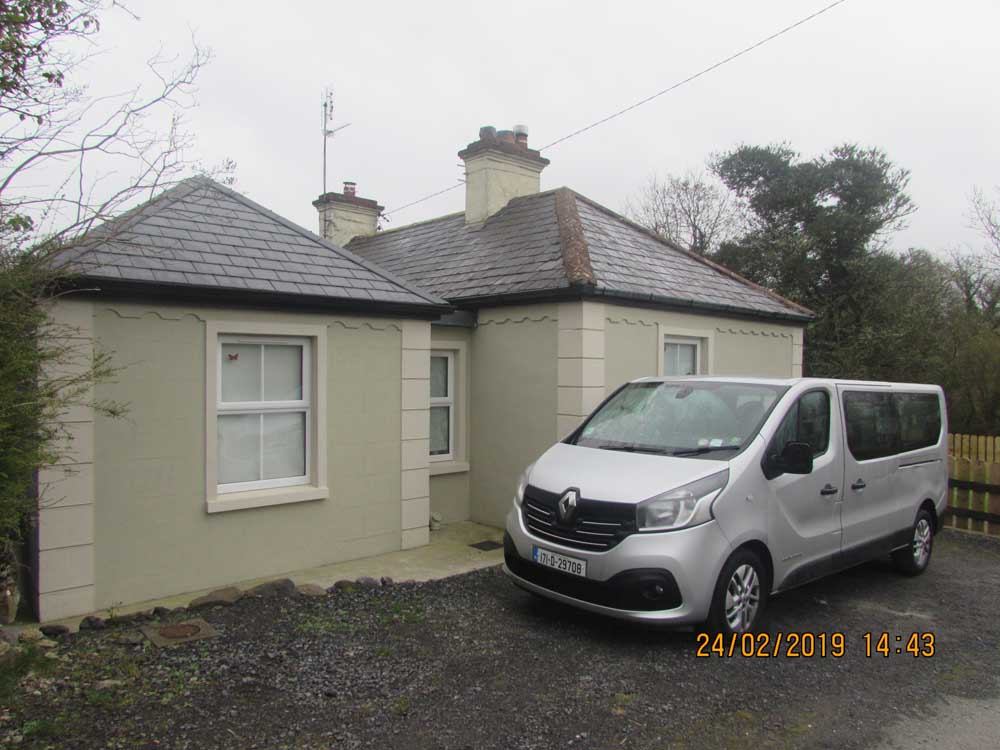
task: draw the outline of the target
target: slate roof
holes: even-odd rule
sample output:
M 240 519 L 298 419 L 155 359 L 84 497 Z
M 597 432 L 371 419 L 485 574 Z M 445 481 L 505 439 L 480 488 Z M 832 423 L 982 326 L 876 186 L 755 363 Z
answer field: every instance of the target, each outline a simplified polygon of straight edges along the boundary
M 279 299 L 320 304 L 347 303 L 368 309 L 409 307 L 445 310 L 447 303 L 342 248 L 281 217 L 235 191 L 202 176 L 187 180 L 92 232 L 86 242 L 67 251 L 61 259 L 88 280 L 102 282 L 102 286 L 154 286 L 190 296 L 192 291 L 202 291 L 206 297 L 231 298 L 234 291 L 247 300 Z
M 638 303 L 729 312 L 756 317 L 809 321 L 814 315 L 807 309 L 777 295 L 696 254 L 671 243 L 566 187 L 515 199 L 480 225 L 466 225 L 462 212 L 350 241 L 348 249 L 457 305 L 489 304 L 491 298 L 541 297 L 545 291 L 555 293 L 577 291 L 585 295 L 613 297 Z

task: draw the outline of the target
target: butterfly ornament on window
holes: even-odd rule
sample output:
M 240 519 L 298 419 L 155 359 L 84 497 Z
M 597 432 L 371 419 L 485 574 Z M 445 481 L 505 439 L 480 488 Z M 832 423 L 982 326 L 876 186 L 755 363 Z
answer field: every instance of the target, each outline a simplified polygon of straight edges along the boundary
M 229 361 L 233 362 L 238 361 L 239 357 L 239 353 L 231 353 L 227 354 L 228 361 Z

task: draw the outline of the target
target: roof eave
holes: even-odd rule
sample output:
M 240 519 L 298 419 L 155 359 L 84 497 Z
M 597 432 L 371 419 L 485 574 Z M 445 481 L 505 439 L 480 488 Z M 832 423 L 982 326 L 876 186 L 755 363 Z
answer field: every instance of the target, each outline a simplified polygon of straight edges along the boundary
M 757 311 L 730 305 L 701 302 L 664 296 L 614 290 L 587 285 L 575 285 L 567 287 L 460 298 L 453 298 L 449 301 L 457 308 L 475 308 L 521 304 L 568 301 L 590 299 L 612 300 L 626 305 L 684 312 L 698 312 L 725 313 L 735 318 L 762 320 L 772 320 L 803 325 L 810 323 L 815 317 L 790 311 L 786 313 L 766 311 Z
M 79 276 L 66 279 L 63 286 L 79 293 L 120 298 L 137 297 L 168 302 L 195 302 L 218 306 L 236 306 L 343 312 L 384 317 L 401 317 L 436 320 L 456 309 L 450 304 L 421 303 L 329 297 L 258 290 L 212 287 L 96 277 Z

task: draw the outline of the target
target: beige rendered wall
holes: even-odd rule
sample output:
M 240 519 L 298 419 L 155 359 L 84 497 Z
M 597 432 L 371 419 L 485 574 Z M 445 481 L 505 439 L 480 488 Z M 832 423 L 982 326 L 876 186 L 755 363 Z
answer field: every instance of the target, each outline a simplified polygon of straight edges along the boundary
M 129 416 L 120 420 L 95 420 L 94 529 L 95 607 L 105 607 L 399 549 L 408 500 L 401 501 L 401 469 L 405 477 L 401 407 L 407 398 L 403 379 L 404 333 L 410 321 L 242 310 L 229 310 L 97 301 L 94 306 L 95 337 L 126 367 L 114 383 L 97 387 L 97 396 L 129 402 Z M 207 514 L 205 498 L 205 320 L 321 325 L 327 330 L 326 454 L 329 498 L 312 501 Z M 418 351 L 429 344 L 429 324 L 412 322 L 411 346 Z M 414 392 L 427 389 L 419 370 L 413 372 Z
M 800 377 L 802 373 L 802 327 L 797 325 L 663 311 L 633 307 L 605 305 L 605 385 L 607 393 L 633 378 L 659 375 L 663 336 L 701 337 L 709 342 L 708 351 L 703 354 L 703 364 L 711 375 L 775 377 Z
M 470 376 L 474 329 L 464 327 L 431 325 L 431 350 L 453 351 L 456 355 L 455 390 L 455 460 L 444 462 L 430 461 L 430 510 L 441 515 L 445 523 L 469 520 L 471 516 L 470 496 L 471 488 L 470 440 L 469 399 L 471 388 Z
M 59 447 L 60 463 L 39 468 L 38 563 L 38 604 L 41 616 L 46 620 L 94 610 L 96 599 L 94 533 L 94 447 L 95 417 L 88 391 L 79 400 L 56 417 L 64 431 Z M 89 300 L 66 295 L 50 306 L 53 343 L 67 352 L 59 368 L 50 367 L 44 375 L 54 378 L 81 376 L 91 367 L 94 351 L 94 306 Z
M 495 526 L 502 526 L 510 506 L 517 479 L 521 471 L 556 441 L 558 361 L 558 306 L 546 304 L 525 306 L 481 309 L 471 352 L 470 426 L 471 520 Z

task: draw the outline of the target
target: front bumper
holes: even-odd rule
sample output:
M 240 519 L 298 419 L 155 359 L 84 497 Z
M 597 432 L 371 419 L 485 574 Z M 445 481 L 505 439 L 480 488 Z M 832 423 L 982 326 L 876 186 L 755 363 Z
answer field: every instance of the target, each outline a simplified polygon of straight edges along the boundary
M 505 539 L 505 571 L 519 587 L 585 610 L 625 620 L 671 624 L 698 623 L 707 618 L 715 585 L 720 570 L 730 551 L 730 544 L 715 521 L 688 529 L 656 534 L 632 534 L 610 550 L 593 552 L 560 545 L 532 536 L 524 525 L 522 515 L 515 509 L 508 515 Z M 532 562 L 532 546 L 537 546 L 587 561 L 587 575 L 585 579 L 549 570 Z M 659 585 L 663 593 L 653 604 L 644 593 L 652 585 Z

